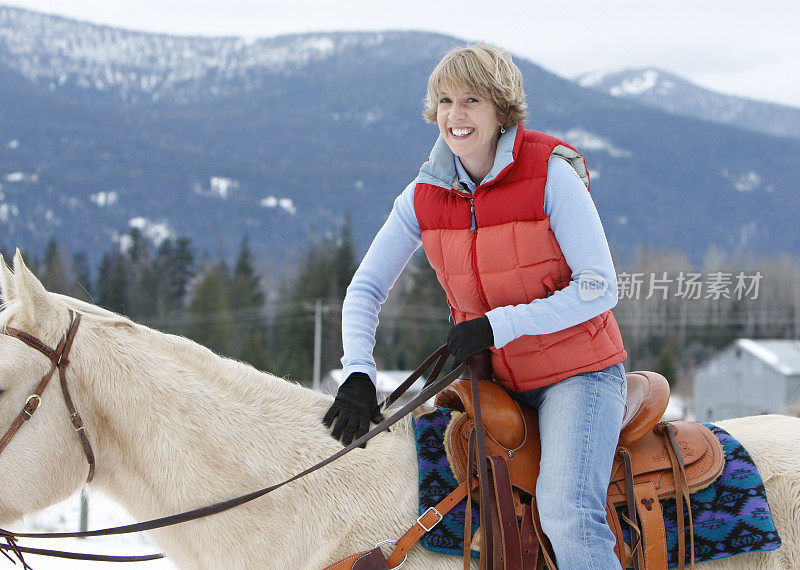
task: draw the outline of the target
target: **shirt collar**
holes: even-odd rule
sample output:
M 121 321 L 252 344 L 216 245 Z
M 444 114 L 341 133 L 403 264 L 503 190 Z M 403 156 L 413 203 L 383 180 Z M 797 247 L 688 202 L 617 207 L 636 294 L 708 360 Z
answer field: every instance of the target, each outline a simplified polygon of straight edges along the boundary
M 457 155 L 454 155 L 454 163 L 459 182 L 463 185 L 473 194 L 477 186 L 475 182 L 471 178 L 464 167 Z
M 450 189 L 455 181 L 458 180 L 473 192 L 477 186 L 470 178 L 460 161 L 452 152 L 440 134 L 431 152 L 429 160 L 422 165 L 417 181 L 432 184 Z M 497 147 L 493 167 L 480 184 L 489 182 L 499 175 L 505 168 L 513 162 L 513 152 L 518 126 L 509 128 L 500 136 Z

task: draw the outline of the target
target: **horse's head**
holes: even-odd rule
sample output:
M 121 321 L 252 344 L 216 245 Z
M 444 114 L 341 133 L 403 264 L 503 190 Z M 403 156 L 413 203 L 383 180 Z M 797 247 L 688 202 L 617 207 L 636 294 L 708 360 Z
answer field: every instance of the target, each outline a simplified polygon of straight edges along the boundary
M 58 370 L 42 393 L 38 407 L 8 441 L 0 441 L 0 447 L 7 443 L 0 453 L 0 524 L 4 524 L 25 514 L 46 507 L 69 496 L 86 479 L 87 467 L 76 432 L 71 422 L 59 385 Z M 13 274 L 0 255 L 0 287 L 4 309 L 0 313 L 0 326 L 4 332 L 8 327 L 21 330 L 54 350 L 70 325 L 69 307 L 57 296 L 47 292 L 41 283 L 25 265 L 17 250 Z M 18 418 L 28 416 L 22 412 L 41 380 L 53 367 L 52 361 L 46 355 L 13 336 L 0 333 L 0 439 Z M 72 362 L 66 369 L 67 380 L 74 382 L 76 367 Z M 74 344 L 81 345 L 79 337 Z

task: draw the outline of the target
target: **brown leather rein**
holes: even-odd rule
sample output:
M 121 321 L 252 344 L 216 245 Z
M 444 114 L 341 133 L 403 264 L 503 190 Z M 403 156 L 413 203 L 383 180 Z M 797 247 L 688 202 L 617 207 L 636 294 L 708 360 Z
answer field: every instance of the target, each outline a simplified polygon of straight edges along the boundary
M 458 378 L 466 366 L 466 361 L 441 378 L 437 379 L 449 355 L 447 344 L 433 352 L 382 404 L 382 408 L 390 405 L 429 368 L 433 366 L 431 373 L 422 390 L 412 399 L 391 416 L 360 437 L 327 458 L 282 482 L 248 494 L 200 508 L 173 515 L 133 524 L 89 531 L 50 533 L 16 533 L 0 528 L 0 539 L 5 539 L 8 543 L 0 546 L 0 553 L 11 559 L 6 551 L 13 552 L 22 563 L 24 569 L 30 569 L 21 556 L 25 553 L 84 560 L 120 562 L 144 561 L 163 558 L 163 554 L 139 556 L 116 556 L 87 554 L 29 548 L 17 545 L 17 538 L 82 538 L 134 533 L 166 527 L 219 513 L 259 498 L 330 463 L 363 444 L 388 428 Z M 29 420 L 40 404 L 42 395 L 54 373 L 58 368 L 62 390 L 72 423 L 79 436 L 90 467 L 87 483 L 93 479 L 95 461 L 81 417 L 75 409 L 66 384 L 65 371 L 69 361 L 67 357 L 80 322 L 80 314 L 70 311 L 71 325 L 55 350 L 50 348 L 30 334 L 10 327 L 0 328 L 0 332 L 16 338 L 47 356 L 52 362 L 51 370 L 44 376 L 9 429 L 0 441 L 0 453 L 25 422 Z

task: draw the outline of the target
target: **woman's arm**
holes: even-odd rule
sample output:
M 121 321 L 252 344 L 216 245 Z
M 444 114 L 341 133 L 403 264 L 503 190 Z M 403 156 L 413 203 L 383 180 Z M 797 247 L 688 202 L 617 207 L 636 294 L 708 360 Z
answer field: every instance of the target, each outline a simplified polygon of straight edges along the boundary
M 551 228 L 572 272 L 572 279 L 568 286 L 546 298 L 535 300 L 528 304 L 500 307 L 487 313 L 494 335 L 495 346 L 499 348 L 522 335 L 545 334 L 559 331 L 586 321 L 617 305 L 617 284 L 615 270 L 604 231 L 597 211 L 589 193 L 573 168 L 564 160 L 558 157 L 550 157 L 547 182 L 545 188 L 545 213 L 549 216 Z M 606 287 L 604 292 L 598 290 L 597 286 Z
M 387 220 L 374 239 L 349 285 L 343 304 L 342 315 L 342 335 L 344 355 L 341 360 L 343 365 L 343 378 L 347 378 L 352 372 L 362 372 L 368 374 L 374 383 L 376 379 L 376 367 L 372 353 L 375 342 L 375 334 L 381 304 L 385 301 L 391 288 L 421 242 L 419 223 L 416 218 L 413 201 L 415 182 L 411 183 L 395 201 L 394 206 Z

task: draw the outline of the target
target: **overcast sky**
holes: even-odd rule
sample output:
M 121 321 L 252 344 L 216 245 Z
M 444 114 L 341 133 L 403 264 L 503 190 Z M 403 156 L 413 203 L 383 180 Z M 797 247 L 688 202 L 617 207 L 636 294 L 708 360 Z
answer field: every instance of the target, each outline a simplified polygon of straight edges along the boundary
M 800 6 L 796 0 L 729 1 L 666 0 L 656 1 L 612 0 L 512 1 L 462 0 L 444 3 L 433 0 L 329 0 L 0 0 L 1 3 L 129 29 L 187 35 L 227 35 L 262 37 L 309 31 L 414 29 L 445 33 L 467 40 L 485 40 L 502 46 L 567 78 L 586 71 L 657 65 L 713 90 L 800 107 Z

